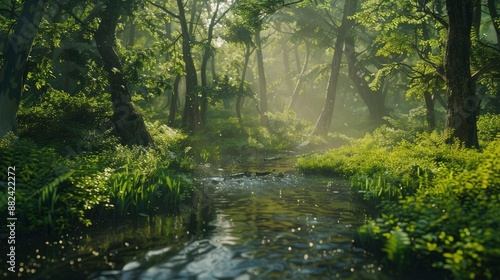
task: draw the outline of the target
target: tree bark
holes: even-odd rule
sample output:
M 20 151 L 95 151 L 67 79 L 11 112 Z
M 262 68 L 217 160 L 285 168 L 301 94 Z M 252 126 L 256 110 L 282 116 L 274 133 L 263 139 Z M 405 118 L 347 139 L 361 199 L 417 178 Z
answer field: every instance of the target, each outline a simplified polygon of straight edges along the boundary
M 435 112 L 434 108 L 435 106 L 432 94 L 428 91 L 424 91 L 424 98 L 426 106 L 426 120 L 428 127 L 428 131 L 432 131 L 436 129 L 436 125 Z
M 331 124 L 337 91 L 337 86 L 339 78 L 344 42 L 348 31 L 353 25 L 353 21 L 347 17 L 352 15 L 355 10 L 357 2 L 356 0 L 345 0 L 342 22 L 337 31 L 337 37 L 335 45 L 334 53 L 331 65 L 330 76 L 327 89 L 325 104 L 322 112 L 315 126 L 314 135 L 326 136 L 330 128 Z
M 258 70 L 259 80 L 259 85 L 260 107 L 260 121 L 261 125 L 267 125 L 268 121 L 267 120 L 267 116 L 266 114 L 268 110 L 267 99 L 267 88 L 264 67 L 262 49 L 262 41 L 260 35 L 260 31 L 256 31 L 255 35 L 256 53 Z
M 199 105 L 199 101 L 197 89 L 198 83 L 196 70 L 193 59 L 191 49 L 190 34 L 188 29 L 188 25 L 182 0 L 177 0 L 177 4 L 179 11 L 179 20 L 181 25 L 182 37 L 182 45 L 183 59 L 185 64 L 186 80 L 186 94 L 184 110 L 182 121 L 182 126 L 188 129 L 191 133 L 197 131 L 203 127 Z
M 212 50 L 213 30 L 217 22 L 216 20 L 219 8 L 220 2 L 217 2 L 216 7 L 209 24 L 208 29 L 206 43 L 205 43 L 201 66 L 201 84 L 202 88 L 201 105 L 201 119 L 204 124 L 206 121 L 206 113 L 208 105 L 208 92 L 207 85 L 208 87 L 207 74 L 207 68 L 209 59 L 213 56 Z
M 13 32 L 8 38 L 5 47 L 4 55 L 5 59 L 0 72 L 0 140 L 7 132 L 12 131 L 17 134 L 16 118 L 20 103 L 25 80 L 24 78 L 27 71 L 26 67 L 30 52 L 42 17 L 48 0 L 26 0 Z
M 293 110 L 297 101 L 300 91 L 301 86 L 304 79 L 304 75 L 307 70 L 309 59 L 309 45 L 307 41 L 305 41 L 306 52 L 304 61 L 296 82 L 288 108 L 289 110 Z
M 368 108 L 370 119 L 378 123 L 383 123 L 383 117 L 388 115 L 387 109 L 385 105 L 385 96 L 381 89 L 376 90 L 372 90 L 363 76 L 367 69 L 362 69 L 358 66 L 357 55 L 355 51 L 355 40 L 353 36 L 348 36 L 345 41 L 345 50 L 348 67 L 348 74 L 359 94 Z
M 246 72 L 248 67 L 249 60 L 251 52 L 250 48 L 250 44 L 248 41 L 245 45 L 245 49 L 244 62 L 241 77 L 236 104 L 236 113 L 240 126 L 243 127 L 242 117 L 241 112 L 242 100 L 243 96 L 244 86 L 246 76 Z
M 497 46 L 500 46 L 500 21 L 499 23 L 500 18 L 499 14 L 496 9 L 495 0 L 488 0 L 488 7 L 490 15 L 494 28 L 496 32 L 497 42 Z
M 479 109 L 480 101 L 475 94 L 475 83 L 472 78 L 470 68 L 471 44 L 471 32 L 473 12 L 473 0 L 447 0 L 446 4 L 449 20 L 448 32 L 444 65 L 447 89 L 448 101 L 446 119 L 446 129 L 452 131 L 452 137 L 456 137 L 468 147 L 474 147 L 479 148 L 476 123 Z
M 426 120 L 428 127 L 428 131 L 432 131 L 436 128 L 435 109 L 433 96 L 430 92 L 426 90 L 423 94 L 425 103 L 426 113 Z M 427 41 L 430 39 L 429 33 L 426 22 L 422 22 L 422 35 L 424 40 Z M 432 49 L 428 45 L 425 49 L 426 52 L 430 54 Z M 479 31 L 479 26 L 478 24 L 477 31 Z
M 285 37 L 281 37 L 283 38 L 280 38 L 279 42 L 281 49 L 283 59 L 284 81 L 286 89 L 289 93 L 293 92 L 293 90 L 292 85 L 293 85 L 291 69 L 290 68 L 290 61 L 289 54 L 290 52 L 287 43 L 287 38 Z M 280 34 L 282 31 L 281 24 L 280 22 L 276 22 L 275 27 L 275 28 Z
M 119 1 L 110 1 L 101 14 L 101 20 L 98 28 L 94 35 L 98 51 L 102 58 L 105 71 L 108 75 L 108 79 L 111 89 L 111 98 L 114 114 L 112 118 L 114 133 L 121 138 L 124 143 L 128 145 L 140 145 L 145 146 L 153 144 L 153 140 L 146 128 L 143 118 L 134 108 L 131 102 L 131 97 L 129 89 L 123 73 L 122 66 L 118 57 L 113 48 L 115 41 L 115 34 L 119 16 Z
M 482 12 L 481 1 L 483 0 L 473 0 L 474 7 L 473 8 L 473 24 L 472 22 L 473 31 L 477 40 L 480 36 L 480 29 Z
M 180 82 L 181 78 L 181 74 L 177 74 L 174 81 L 171 96 L 169 111 L 168 124 L 169 127 L 175 127 L 175 119 L 176 117 L 179 99 L 179 89 L 178 89 Z

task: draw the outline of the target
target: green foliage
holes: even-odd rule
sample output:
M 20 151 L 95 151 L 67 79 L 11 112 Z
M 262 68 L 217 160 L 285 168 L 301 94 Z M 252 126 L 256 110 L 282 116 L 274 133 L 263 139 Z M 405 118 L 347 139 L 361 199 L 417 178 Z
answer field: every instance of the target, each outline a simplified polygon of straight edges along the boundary
M 129 169 L 129 165 L 125 165 L 112 173 L 107 183 L 110 190 L 109 207 L 113 208 L 115 217 L 120 218 L 126 217 L 131 214 L 140 215 L 152 215 L 159 210 L 174 210 L 177 205 L 190 194 L 192 190 L 191 183 L 184 178 L 179 176 L 174 176 L 171 170 L 163 166 L 160 166 L 150 173 L 145 173 L 145 170 L 135 169 Z
M 500 228 L 500 216 L 498 212 L 500 208 L 500 143 L 498 139 L 490 144 L 482 154 L 482 161 L 474 168 L 463 169 L 454 172 L 447 168 L 440 169 L 428 186 L 419 190 L 414 196 L 401 200 L 396 204 L 384 204 L 381 208 L 382 218 L 371 222 L 369 226 L 365 226 L 359 231 L 363 243 L 369 240 L 382 240 L 383 248 L 391 248 L 391 254 L 397 253 L 401 255 L 401 259 L 416 258 L 423 266 L 434 267 L 447 271 L 456 279 L 493 279 L 500 271 L 496 263 L 500 255 L 500 250 L 498 246 L 500 239 L 496 233 Z M 391 245 L 392 241 L 388 237 L 393 230 L 399 230 L 408 235 L 411 241 L 410 245 L 400 249 Z M 397 260 L 393 261 L 398 265 L 404 265 L 407 273 L 411 273 L 414 268 L 408 264 L 402 264 Z
M 500 115 L 496 114 L 486 114 L 480 116 L 477 122 L 478 134 L 479 141 L 481 146 L 483 146 L 494 140 L 500 133 Z
M 29 137 L 40 143 L 54 142 L 66 140 L 75 142 L 65 144 L 75 146 L 80 138 L 90 137 L 92 133 L 88 130 L 95 130 L 100 126 L 103 134 L 107 130 L 106 123 L 111 114 L 111 103 L 106 99 L 89 97 L 79 94 L 72 96 L 65 92 L 53 89 L 49 89 L 46 93 L 41 96 L 30 105 L 21 107 L 18 115 L 19 133 L 22 137 Z
M 9 134 L 1 140 L 0 149 L 1 166 L 2 170 L 7 170 L 7 166 L 15 166 L 16 182 L 16 217 L 18 217 L 20 228 L 27 232 L 38 230 L 47 230 L 52 228 L 65 229 L 68 227 L 68 222 L 78 215 L 77 211 L 70 206 L 74 201 L 68 198 L 70 190 L 67 183 L 67 179 L 71 176 L 72 172 L 69 168 L 69 162 L 64 159 L 53 150 L 55 149 L 40 147 L 28 140 L 19 140 Z M 4 205 L 8 199 L 3 199 L 0 203 L 2 207 L 2 211 L 6 211 L 7 207 Z M 0 174 L 0 181 L 7 181 L 6 173 Z
M 180 202 L 190 196 L 193 186 L 188 177 L 181 172 L 189 172 L 194 165 L 182 143 L 185 136 L 165 126 L 147 124 L 156 128 L 149 128 L 158 147 L 128 147 L 117 144 L 100 149 L 68 154 L 64 157 L 51 148 L 42 147 L 29 140 L 19 140 L 10 133 L 0 141 L 0 167 L 5 170 L 10 166 L 16 166 L 16 199 L 22 207 L 15 208 L 19 223 L 19 228 L 28 233 L 42 230 L 64 232 L 75 226 L 90 226 L 94 220 L 107 216 L 125 217 L 143 214 L 151 215 L 160 210 L 173 212 Z M 0 182 L 7 181 L 6 173 L 1 173 Z M 6 211 L 6 199 L 2 199 L 2 211 Z
M 492 139 L 497 123 L 489 121 L 496 116 L 484 116 L 482 122 L 485 143 L 491 141 L 483 151 L 466 149 L 457 143 L 446 144 L 447 135 L 434 132 L 413 133 L 384 126 L 358 140 L 353 140 L 351 144 L 330 151 L 323 155 L 312 155 L 299 160 L 299 168 L 305 172 L 314 173 L 318 172 L 346 176 L 351 176 L 352 185 L 363 194 L 365 199 L 378 204 L 379 218 L 370 221 L 358 230 L 358 240 L 363 247 L 383 255 L 387 266 L 397 276 L 419 273 L 459 279 L 493 279 L 500 271 L 495 262 L 500 258 L 500 239 L 496 233 L 500 230 L 500 147 L 500 138 Z
M 312 130 L 312 126 L 308 122 L 298 119 L 293 111 L 287 110 L 288 111 L 272 113 L 270 112 L 266 113 L 268 120 L 268 127 L 258 127 L 255 129 L 249 129 L 248 132 L 249 137 L 248 141 L 250 145 L 258 148 L 262 148 L 278 150 L 289 149 L 294 147 L 300 143 L 307 140 Z
M 474 168 L 479 162 L 480 156 L 473 151 L 462 149 L 458 143 L 451 145 L 446 144 L 446 136 L 437 132 L 410 133 L 406 131 L 382 126 L 372 134 L 367 134 L 363 139 L 353 140 L 351 144 L 330 151 L 323 155 L 314 155 L 299 159 L 299 169 L 307 173 L 319 173 L 346 176 L 350 176 L 352 184 L 364 192 L 366 197 L 377 198 L 377 197 L 393 199 L 414 194 L 416 190 L 423 186 L 444 166 L 457 170 L 465 167 Z

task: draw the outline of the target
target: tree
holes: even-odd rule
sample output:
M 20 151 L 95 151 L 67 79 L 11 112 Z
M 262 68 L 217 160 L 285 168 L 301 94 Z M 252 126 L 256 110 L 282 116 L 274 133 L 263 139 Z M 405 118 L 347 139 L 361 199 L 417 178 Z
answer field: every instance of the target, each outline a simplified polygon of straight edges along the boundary
M 227 34 L 225 35 L 225 39 L 230 42 L 238 44 L 244 47 L 244 61 L 243 61 L 237 94 L 237 98 L 235 103 L 235 107 L 236 113 L 240 126 L 244 125 L 243 124 L 241 111 L 242 101 L 244 96 L 245 90 L 245 83 L 246 75 L 251 54 L 255 48 L 252 39 L 252 32 L 249 27 L 244 25 L 239 22 L 229 23 L 227 27 Z
M 221 2 L 222 1 L 218 0 L 217 1 L 214 11 L 211 11 L 212 15 L 208 28 L 207 32 L 207 36 L 206 40 L 204 44 L 204 48 L 201 65 L 200 67 L 201 77 L 202 94 L 201 99 L 201 118 L 203 123 L 207 122 L 206 121 L 206 113 L 208 105 L 208 92 L 207 88 L 208 84 L 207 77 L 207 69 L 208 61 L 212 56 L 212 61 L 214 61 L 215 52 L 212 46 L 212 43 L 214 35 L 214 27 L 222 20 L 226 13 L 230 11 L 230 7 L 223 11 L 219 17 L 218 15 Z M 210 10 L 210 3 L 206 2 L 207 10 Z M 215 75 L 212 76 L 213 80 L 216 79 Z
M 337 40 L 336 38 L 334 53 L 330 68 L 330 76 L 323 110 L 316 124 L 313 134 L 316 135 L 326 136 L 330 128 L 337 91 L 337 85 L 340 73 L 340 66 L 342 58 L 343 48 L 346 37 L 349 30 L 355 22 L 349 18 L 354 13 L 356 6 L 356 0 L 346 0 L 344 4 L 343 14 L 341 24 L 337 31 Z
M 470 63 L 471 55 L 471 31 L 473 15 L 473 0 L 447 0 L 446 5 L 449 21 L 444 67 L 444 71 L 446 79 L 448 102 L 446 118 L 446 129 L 452 130 L 452 135 L 464 143 L 468 147 L 479 147 L 476 124 L 480 102 L 479 98 L 475 95 L 475 82 L 471 75 Z
M 115 34 L 120 14 L 123 8 L 123 3 L 119 0 L 109 0 L 100 15 L 100 21 L 98 29 L 94 32 L 94 38 L 96 42 L 98 51 L 102 58 L 104 68 L 108 76 L 108 80 L 111 88 L 111 98 L 114 113 L 112 121 L 115 134 L 119 136 L 124 143 L 132 145 L 148 145 L 153 144 L 153 140 L 146 128 L 143 118 L 135 109 L 131 102 L 131 95 L 126 81 L 124 75 L 122 66 L 118 57 L 113 48 L 116 39 Z
M 24 4 L 20 15 L 13 32 L 8 38 L 3 55 L 5 57 L 4 62 L 0 71 L 0 139 L 10 130 L 17 134 L 16 121 L 16 117 L 22 94 L 25 80 L 26 66 L 33 43 L 38 30 L 39 25 L 48 1 L 46 0 L 26 0 Z
M 184 6 L 182 0 L 177 0 L 178 12 L 179 10 L 178 18 L 180 22 L 182 33 L 182 47 L 183 59 L 185 64 L 186 80 L 186 97 L 184 111 L 182 121 L 182 126 L 188 128 L 190 132 L 196 131 L 203 127 L 201 117 L 200 104 L 198 94 L 198 85 L 197 74 L 192 55 L 191 46 L 191 37 L 189 32 L 187 18 L 186 18 Z
M 267 85 L 265 73 L 264 68 L 264 63 L 262 50 L 263 46 L 262 41 L 260 34 L 260 30 L 256 30 L 254 35 L 255 37 L 256 50 L 256 54 L 258 70 L 259 83 L 259 87 L 260 111 L 259 109 L 260 117 L 260 121 L 261 125 L 267 125 L 268 122 L 267 117 L 268 106 L 267 101 Z
M 381 122 L 384 116 L 388 115 L 387 109 L 385 106 L 385 95 L 381 88 L 374 89 L 369 86 L 369 84 L 365 78 L 367 71 L 366 69 L 362 69 L 358 64 L 357 54 L 355 50 L 355 38 L 351 33 L 345 40 L 345 51 L 348 68 L 348 74 L 359 94 L 368 108 L 370 119 L 376 122 Z
M 304 42 L 305 46 L 305 52 L 304 57 L 305 55 L 304 61 L 299 74 L 292 93 L 290 102 L 288 106 L 288 110 L 293 110 L 297 101 L 302 83 L 303 83 L 305 73 L 306 73 L 309 61 L 310 53 L 310 49 L 308 41 L 307 40 Z M 298 45 L 294 47 L 298 48 Z M 298 59 L 298 54 L 297 57 Z

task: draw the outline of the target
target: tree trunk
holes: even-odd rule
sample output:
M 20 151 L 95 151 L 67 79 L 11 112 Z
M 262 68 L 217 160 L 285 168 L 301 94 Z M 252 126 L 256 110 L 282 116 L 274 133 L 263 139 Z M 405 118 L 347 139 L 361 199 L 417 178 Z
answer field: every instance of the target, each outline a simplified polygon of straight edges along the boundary
M 436 123 L 434 105 L 434 101 L 432 95 L 429 91 L 425 91 L 424 93 L 424 97 L 426 108 L 426 120 L 428 127 L 428 131 L 432 131 L 436 129 Z
M 129 21 L 129 31 L 128 42 L 127 47 L 132 50 L 135 45 L 136 29 L 136 25 L 134 22 L 133 18 L 130 18 Z
M 208 32 L 203 54 L 201 66 L 201 84 L 202 88 L 201 105 L 201 117 L 202 123 L 206 123 L 206 113 L 208 105 L 208 92 L 207 85 L 208 87 L 207 76 L 207 70 L 208 62 L 211 56 L 213 56 L 212 51 L 213 30 L 215 26 L 216 22 L 217 12 L 218 14 L 219 6 L 220 2 L 217 2 L 215 10 L 209 24 L 208 28 Z
M 182 0 L 177 0 L 177 4 L 179 11 L 179 20 L 181 25 L 182 37 L 182 43 L 183 59 L 185 64 L 186 80 L 186 95 L 183 118 L 182 121 L 182 126 L 187 128 L 191 132 L 195 132 L 203 127 L 199 105 L 197 88 L 198 84 L 196 70 L 192 56 L 191 49 L 190 35 L 184 9 L 183 2 Z
M 181 78 L 181 74 L 177 74 L 174 81 L 173 86 L 171 97 L 169 112 L 168 122 L 168 126 L 171 127 L 175 127 L 175 119 L 176 117 L 179 99 L 179 89 L 178 89 L 180 82 Z
M 494 27 L 496 33 L 497 41 L 497 45 L 500 46 L 500 18 L 499 14 L 496 9 L 496 4 L 495 6 L 496 1 L 494 0 L 488 0 L 488 7 L 491 19 L 492 19 L 492 23 Z
M 355 51 L 355 40 L 353 36 L 348 36 L 345 41 L 345 46 L 346 58 L 348 66 L 348 74 L 359 94 L 368 108 L 370 119 L 378 123 L 383 123 L 383 117 L 388 115 L 387 109 L 385 106 L 385 96 L 381 89 L 375 90 L 371 89 L 364 77 L 365 69 L 362 69 L 358 66 L 357 55 Z
M 353 26 L 353 21 L 348 18 L 355 11 L 356 5 L 356 0 L 345 0 L 342 22 L 337 31 L 337 37 L 335 45 L 334 53 L 331 65 L 331 69 L 324 108 L 315 126 L 314 135 L 326 136 L 330 128 L 331 124 L 337 91 L 337 86 L 340 73 L 340 67 L 342 56 L 344 43 L 348 30 Z
M 0 72 L 0 140 L 7 132 L 12 131 L 17 134 L 16 118 L 23 91 L 25 74 L 27 71 L 26 66 L 34 39 L 38 31 L 38 27 L 48 0 L 26 0 L 13 32 L 9 37 L 5 45 L 4 55 L 5 59 Z
M 283 59 L 284 77 L 284 81 L 286 89 L 288 92 L 288 94 L 292 92 L 293 88 L 292 87 L 293 83 L 291 75 L 289 52 L 289 49 L 287 43 L 287 38 L 283 37 L 281 38 L 280 38 L 279 42 L 281 49 Z M 276 22 L 275 27 L 275 28 L 280 34 L 282 31 L 281 26 L 281 22 Z
M 297 101 L 300 91 L 301 86 L 304 79 L 304 75 L 307 70 L 309 59 L 309 45 L 307 41 L 305 41 L 306 52 L 304 61 L 296 82 L 288 108 L 289 110 L 293 110 Z
M 436 128 L 435 111 L 435 105 L 434 101 L 433 96 L 430 92 L 426 90 L 423 94 L 425 103 L 426 113 L 426 120 L 428 127 L 428 131 L 432 131 Z M 426 22 L 422 22 L 422 36 L 425 41 L 429 41 L 430 37 Z M 431 48 L 432 47 L 428 46 L 424 49 L 427 54 L 431 54 Z M 477 31 L 479 31 L 479 26 L 478 24 Z
M 249 60 L 251 52 L 250 49 L 250 43 L 245 43 L 245 48 L 244 63 L 241 76 L 241 79 L 239 87 L 238 94 L 236 102 L 236 114 L 241 127 L 243 127 L 242 117 L 241 112 L 242 100 L 243 96 L 244 86 L 246 76 L 246 72 L 248 67 Z
M 473 14 L 473 21 L 472 25 L 473 27 L 473 31 L 477 40 L 480 36 L 480 30 L 482 11 L 481 0 L 473 0 L 474 7 Z
M 111 98 L 114 113 L 112 121 L 115 134 L 120 137 L 125 144 L 132 145 L 141 145 L 145 146 L 153 144 L 153 140 L 146 128 L 143 118 L 134 108 L 131 102 L 131 96 L 123 72 L 122 66 L 118 57 L 113 48 L 115 41 L 115 33 L 119 17 L 118 11 L 120 2 L 115 0 L 110 2 L 105 8 L 101 15 L 101 21 L 97 30 L 94 35 L 98 51 L 102 57 L 104 68 L 108 75 L 108 79 L 111 89 Z
M 266 114 L 268 110 L 267 101 L 267 88 L 264 67 L 262 49 L 262 43 L 260 35 L 260 31 L 256 31 L 255 35 L 256 53 L 258 69 L 259 81 L 259 85 L 260 107 L 260 121 L 261 125 L 267 125 L 267 116 Z
M 471 38 L 470 36 L 472 23 L 473 9 L 472 0 L 447 0 L 446 4 L 449 20 L 448 32 L 444 64 L 447 90 L 448 101 L 446 119 L 446 129 L 452 130 L 452 136 L 457 138 L 464 143 L 468 147 L 479 147 L 477 133 L 477 127 L 476 123 L 480 101 L 475 94 L 475 84 L 471 76 L 470 66 L 471 46 Z

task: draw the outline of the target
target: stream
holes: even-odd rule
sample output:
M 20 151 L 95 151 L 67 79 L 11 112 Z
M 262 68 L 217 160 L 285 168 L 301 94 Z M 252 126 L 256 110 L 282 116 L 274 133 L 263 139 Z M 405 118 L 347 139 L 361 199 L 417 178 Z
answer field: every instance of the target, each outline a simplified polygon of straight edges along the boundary
M 31 258 L 56 260 L 50 269 L 38 269 L 44 271 L 33 279 L 91 279 L 95 280 L 120 279 L 387 279 L 382 266 L 362 249 L 354 247 L 353 240 L 355 231 L 369 216 L 362 204 L 353 199 L 348 181 L 325 177 L 300 175 L 295 171 L 293 158 L 264 161 L 260 158 L 244 165 L 231 163 L 214 171 L 207 165 L 202 167 L 209 173 L 218 175 L 199 179 L 199 190 L 195 196 L 192 205 L 183 205 L 182 215 L 157 217 L 153 220 L 138 222 L 110 228 L 98 234 L 67 238 L 61 238 L 60 242 L 41 244 Z

